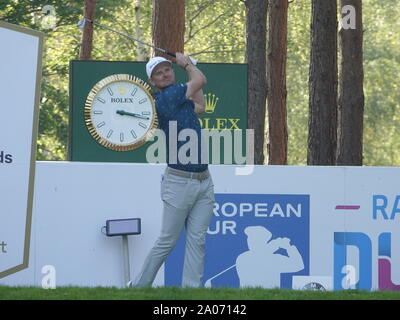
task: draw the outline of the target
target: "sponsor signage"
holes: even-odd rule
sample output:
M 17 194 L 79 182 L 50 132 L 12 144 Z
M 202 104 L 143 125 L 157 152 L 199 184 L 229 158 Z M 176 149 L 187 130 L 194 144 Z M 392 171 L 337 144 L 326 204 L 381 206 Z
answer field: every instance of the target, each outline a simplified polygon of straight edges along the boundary
M 294 275 L 309 275 L 309 243 L 310 239 L 309 224 L 310 214 L 309 195 L 283 194 L 227 194 L 216 194 L 216 203 L 214 209 L 212 221 L 208 229 L 206 241 L 206 255 L 204 281 L 205 287 L 243 287 L 254 286 L 286 288 L 292 288 L 292 279 Z M 166 264 L 166 285 L 180 285 L 182 270 L 184 250 L 183 237 Z
M 400 213 L 399 168 L 256 166 L 252 175 L 234 176 L 236 166 L 210 165 L 216 192 L 216 201 L 206 238 L 205 264 L 203 282 L 206 287 L 232 287 L 237 288 L 251 286 L 287 288 L 306 290 L 400 290 L 400 243 L 399 220 Z M 30 285 L 41 286 L 53 274 L 55 286 L 125 286 L 124 281 L 120 239 L 107 237 L 101 231 L 107 220 L 141 218 L 141 235 L 130 236 L 131 278 L 135 278 L 140 271 L 144 261 L 159 235 L 162 217 L 162 202 L 160 198 L 160 177 L 166 165 L 71 162 L 37 162 L 34 212 L 35 226 L 32 231 L 31 262 L 28 269 L 1 279 L 2 285 Z M 8 180 L 6 186 L 2 186 L 1 209 L 0 263 L 15 261 L 21 263 L 26 217 L 14 207 L 12 216 L 9 199 L 21 198 L 22 184 L 11 193 L 12 181 Z M 154 282 L 155 286 L 173 286 L 181 284 L 185 244 L 183 236 L 160 270 Z M 20 158 L 19 153 L 8 146 L 3 148 L 1 170 L 13 167 Z M 55 239 L 62 244 L 62 255 L 59 246 L 54 246 Z M 131 181 L 146 181 L 145 185 Z M 21 251 L 14 249 L 19 243 Z
M 208 163 L 213 164 L 245 164 L 247 152 L 247 139 L 251 139 L 247 131 L 247 64 L 199 63 L 199 67 L 207 77 L 207 84 L 203 89 L 205 101 L 205 112 L 199 116 L 200 126 L 207 136 L 208 146 Z M 159 137 L 149 141 L 140 147 L 122 152 L 108 149 L 92 138 L 85 124 L 84 113 L 85 102 L 92 88 L 98 83 L 103 84 L 103 79 L 109 76 L 119 74 L 129 74 L 148 83 L 148 78 L 145 72 L 145 62 L 103 61 L 83 61 L 71 60 L 70 65 L 70 120 L 69 149 L 68 153 L 70 161 L 109 162 L 166 163 L 163 159 L 154 155 L 160 153 L 157 149 Z M 140 108 L 142 96 L 135 95 L 135 91 L 128 90 L 121 83 L 115 93 L 109 88 L 104 90 L 97 98 L 101 105 L 111 109 L 118 110 L 123 107 L 136 113 L 147 112 Z M 105 130 L 104 135 L 116 135 L 120 137 L 123 130 L 119 126 L 119 121 L 99 120 L 98 129 Z M 176 83 L 188 83 L 187 73 L 175 65 Z M 105 119 L 100 110 L 94 110 L 91 116 L 95 119 Z M 178 140 L 187 142 L 181 146 L 188 148 L 192 140 L 185 137 L 178 136 Z M 231 78 L 233 81 L 224 81 Z M 110 132 L 108 128 L 113 128 Z M 177 144 L 177 139 L 173 142 Z
M 0 21 L 0 42 L 5 44 L 0 51 L 0 94 L 1 98 L 0 107 L 0 241 L 0 279 L 11 274 L 28 267 L 32 213 L 33 190 L 39 105 L 42 50 L 43 44 L 43 35 L 39 32 Z

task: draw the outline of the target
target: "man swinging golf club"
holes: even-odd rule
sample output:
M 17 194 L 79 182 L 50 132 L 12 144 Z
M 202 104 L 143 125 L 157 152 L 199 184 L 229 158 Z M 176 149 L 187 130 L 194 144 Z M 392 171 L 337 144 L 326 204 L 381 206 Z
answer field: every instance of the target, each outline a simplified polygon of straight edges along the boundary
M 189 80 L 186 84 L 175 84 L 175 76 L 171 61 L 161 57 L 154 57 L 146 64 L 146 70 L 150 83 L 156 87 L 158 91 L 155 95 L 156 107 L 159 123 L 159 128 L 165 132 L 167 142 L 169 139 L 170 128 L 175 126 L 179 137 L 179 131 L 188 129 L 196 133 L 198 146 L 197 159 L 183 164 L 178 157 L 179 148 L 187 141 L 176 141 L 177 145 L 176 151 L 167 149 L 167 167 L 161 185 L 161 197 L 163 201 L 163 211 L 161 233 L 158 239 L 148 255 L 140 273 L 133 283 L 135 287 L 151 286 L 159 269 L 171 251 L 175 247 L 184 227 L 186 231 L 186 243 L 182 282 L 183 287 L 200 287 L 202 283 L 205 253 L 205 236 L 210 221 L 215 199 L 212 179 L 208 170 L 208 165 L 201 163 L 201 128 L 196 115 L 204 112 L 205 105 L 204 96 L 202 90 L 206 83 L 206 77 L 192 62 L 189 56 L 176 52 L 176 64 L 188 72 Z M 188 149 L 196 154 L 195 150 Z
M 206 232 L 210 221 L 214 203 L 214 194 L 213 183 L 208 169 L 208 165 L 201 163 L 202 152 L 201 143 L 201 128 L 196 115 L 204 112 L 205 105 L 204 96 L 202 90 L 206 83 L 206 77 L 196 66 L 197 62 L 194 58 L 180 53 L 175 54 L 96 22 L 87 18 L 82 18 L 77 25 L 82 29 L 87 22 L 153 48 L 158 51 L 176 58 L 176 63 L 188 72 L 189 78 L 189 83 L 175 85 L 175 76 L 171 61 L 161 57 L 154 57 L 146 64 L 146 70 L 150 83 L 156 87 L 158 91 L 155 96 L 159 127 L 166 135 L 166 141 L 169 141 L 169 128 L 176 126 L 178 137 L 181 130 L 190 129 L 197 137 L 197 153 L 193 150 L 196 160 L 182 163 L 178 156 L 178 150 L 187 141 L 178 141 L 176 150 L 167 150 L 168 165 L 161 186 L 161 196 L 164 206 L 161 233 L 157 241 L 145 260 L 142 270 L 135 281 L 128 284 L 132 286 L 151 286 L 160 267 L 176 244 L 185 226 L 187 233 L 182 285 L 193 287 L 201 286 L 203 277 L 205 240 Z

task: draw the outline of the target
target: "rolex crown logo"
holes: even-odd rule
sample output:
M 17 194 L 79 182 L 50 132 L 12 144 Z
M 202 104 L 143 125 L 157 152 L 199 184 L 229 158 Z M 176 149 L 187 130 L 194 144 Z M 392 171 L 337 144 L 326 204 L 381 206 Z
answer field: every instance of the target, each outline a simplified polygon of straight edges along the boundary
M 208 113 L 213 113 L 215 110 L 217 103 L 219 99 L 215 94 L 214 94 L 209 93 L 204 95 L 205 97 L 205 112 Z

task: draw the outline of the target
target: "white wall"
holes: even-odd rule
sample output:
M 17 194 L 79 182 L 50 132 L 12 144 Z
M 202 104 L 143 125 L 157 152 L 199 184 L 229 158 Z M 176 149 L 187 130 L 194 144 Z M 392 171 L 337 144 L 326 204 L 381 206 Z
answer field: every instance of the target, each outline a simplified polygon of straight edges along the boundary
M 156 239 L 160 229 L 162 204 L 160 198 L 160 181 L 165 165 L 103 163 L 37 162 L 30 259 L 29 268 L 1 279 L 0 285 L 40 285 L 43 277 L 41 270 L 44 265 L 54 265 L 56 272 L 57 286 L 73 285 L 80 286 L 123 286 L 123 264 L 121 237 L 108 238 L 99 231 L 107 219 L 138 217 L 142 219 L 142 235 L 130 236 L 131 273 L 133 277 L 137 275 L 145 257 Z M 383 194 L 389 199 L 388 208 L 392 211 L 396 195 L 400 193 L 400 168 L 301 167 L 281 166 L 256 166 L 253 174 L 246 176 L 235 176 L 235 166 L 209 166 L 214 180 L 216 194 L 310 194 L 310 246 L 309 277 L 328 277 L 329 288 L 333 287 L 333 232 L 363 232 L 370 237 L 372 244 L 372 289 L 377 288 L 378 275 L 377 264 L 378 258 L 377 237 L 382 232 L 390 232 L 392 236 L 392 281 L 400 284 L 400 257 L 399 250 L 400 234 L 398 214 L 393 220 L 372 219 L 372 198 L 374 194 Z M 357 264 L 358 250 L 353 248 L 348 250 L 348 261 Z M 335 210 L 335 205 L 361 205 L 359 210 Z M 164 276 L 161 268 L 154 285 L 164 285 Z

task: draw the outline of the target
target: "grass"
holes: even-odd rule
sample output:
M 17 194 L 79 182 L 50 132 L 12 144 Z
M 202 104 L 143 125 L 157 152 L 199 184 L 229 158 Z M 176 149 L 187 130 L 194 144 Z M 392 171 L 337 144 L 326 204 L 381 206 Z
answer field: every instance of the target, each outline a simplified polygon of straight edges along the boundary
M 55 289 L 43 289 L 39 287 L 12 287 L 0 286 L 0 300 L 400 300 L 400 292 L 392 291 L 374 291 L 374 292 L 355 290 L 322 292 L 320 291 L 305 291 L 274 289 L 251 288 L 245 289 L 223 288 L 186 288 L 170 287 L 131 289 L 123 289 L 103 287 L 96 287 L 92 288 L 82 287 L 59 287 Z

